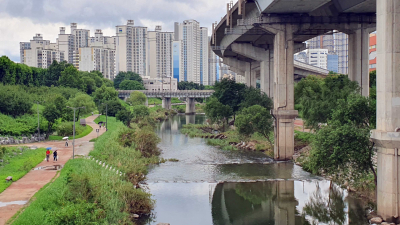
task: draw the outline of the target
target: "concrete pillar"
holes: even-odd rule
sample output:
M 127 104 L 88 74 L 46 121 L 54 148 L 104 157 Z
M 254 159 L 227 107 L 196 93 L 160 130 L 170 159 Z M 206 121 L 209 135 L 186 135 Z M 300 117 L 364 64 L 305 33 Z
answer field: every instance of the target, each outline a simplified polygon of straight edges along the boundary
M 371 138 L 374 142 L 378 150 L 378 155 L 377 174 L 378 178 L 377 185 L 377 206 L 378 214 L 386 220 L 390 220 L 393 217 L 399 217 L 400 211 L 400 185 L 399 181 L 400 177 L 400 159 L 399 155 L 400 141 L 400 133 L 396 132 L 400 126 L 400 1 L 396 0 L 380 0 L 377 6 L 377 71 L 377 129 L 372 132 Z
M 265 60 L 260 62 L 260 71 L 261 69 L 260 76 L 260 85 L 261 91 L 265 93 L 272 99 L 273 97 L 273 86 L 274 82 L 273 77 L 274 79 L 273 72 L 273 62 L 272 55 Z
M 195 98 L 193 98 L 187 97 L 186 100 L 186 110 L 185 114 L 194 114 L 196 113 L 195 106 Z
M 248 71 L 247 67 L 245 71 L 245 76 L 246 86 L 250 87 L 251 85 L 251 70 L 249 69 Z
M 145 102 L 145 106 L 149 107 L 148 106 L 148 98 L 146 98 Z
M 357 81 L 361 88 L 360 93 L 364 96 L 369 96 L 369 34 L 371 29 L 362 28 L 360 24 L 361 28 L 357 30 L 353 33 L 349 34 L 349 74 L 349 79 L 353 81 Z
M 257 70 L 251 70 L 250 79 L 250 86 L 254 88 L 256 88 L 257 76 Z
M 274 157 L 275 160 L 291 160 L 294 153 L 294 119 L 298 116 L 298 111 L 294 109 L 294 56 L 293 28 L 291 24 L 281 25 L 281 29 L 275 29 L 274 48 L 274 108 L 271 112 L 275 118 L 275 134 Z
M 168 109 L 171 109 L 171 98 L 169 97 L 163 97 L 162 100 L 162 108 L 170 110 Z

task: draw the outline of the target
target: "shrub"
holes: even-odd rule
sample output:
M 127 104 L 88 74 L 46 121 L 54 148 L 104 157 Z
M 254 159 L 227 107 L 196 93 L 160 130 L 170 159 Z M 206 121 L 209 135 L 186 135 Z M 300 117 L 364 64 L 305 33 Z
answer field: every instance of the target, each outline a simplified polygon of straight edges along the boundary
M 59 137 L 60 136 L 69 136 L 73 135 L 73 122 L 63 122 L 58 125 L 56 130 Z M 85 131 L 86 129 L 86 127 L 79 124 L 76 124 L 75 127 L 75 135 L 79 135 Z

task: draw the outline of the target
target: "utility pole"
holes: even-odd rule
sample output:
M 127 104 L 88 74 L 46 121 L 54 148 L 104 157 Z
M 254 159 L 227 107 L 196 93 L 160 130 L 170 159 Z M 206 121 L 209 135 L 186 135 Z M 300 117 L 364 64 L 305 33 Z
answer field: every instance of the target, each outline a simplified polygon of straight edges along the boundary
M 44 101 L 35 101 L 33 102 L 37 104 L 37 108 L 38 122 L 38 142 L 40 142 L 40 124 L 39 109 L 39 103 L 46 102 Z
M 76 122 L 75 114 L 77 109 L 86 108 L 84 107 L 71 107 L 67 106 L 67 108 L 70 108 L 74 110 L 74 114 L 73 121 L 74 119 L 73 130 L 73 160 L 74 158 L 74 154 L 75 138 L 75 120 Z
M 107 130 L 108 127 L 108 104 L 106 103 L 101 103 L 104 104 L 106 107 L 106 132 L 108 129 Z

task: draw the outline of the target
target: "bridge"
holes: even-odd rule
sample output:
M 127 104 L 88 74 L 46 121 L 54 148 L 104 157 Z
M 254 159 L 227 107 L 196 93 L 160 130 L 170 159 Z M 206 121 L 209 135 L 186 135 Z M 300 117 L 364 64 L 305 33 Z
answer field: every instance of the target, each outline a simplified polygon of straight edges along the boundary
M 294 54 L 307 48 L 304 42 L 319 35 L 328 34 L 338 31 L 349 34 L 349 78 L 360 83 L 360 93 L 365 96 L 369 96 L 369 33 L 377 29 L 378 36 L 377 49 L 377 129 L 372 132 L 371 138 L 378 150 L 378 169 L 377 202 L 378 212 L 386 221 L 394 217 L 398 218 L 400 213 L 399 176 L 399 163 L 398 148 L 400 148 L 400 19 L 400 0 L 394 0 L 375 0 L 240 0 L 235 4 L 228 4 L 226 14 L 219 23 L 213 25 L 211 41 L 212 50 L 223 59 L 224 63 L 245 74 L 247 85 L 254 85 L 257 75 L 254 69 L 259 63 L 261 90 L 273 98 L 274 106 L 272 113 L 275 119 L 275 135 L 274 158 L 278 160 L 291 160 L 294 150 L 294 119 L 299 114 L 294 108 L 294 79 L 295 69 Z
M 120 99 L 124 99 L 125 100 L 129 97 L 131 93 L 135 91 L 139 91 L 143 93 L 148 97 L 162 98 L 162 108 L 169 109 L 171 109 L 171 98 L 175 97 L 180 98 L 186 98 L 186 109 L 185 113 L 188 114 L 194 114 L 195 112 L 195 98 L 207 98 L 211 96 L 214 92 L 214 90 L 183 90 L 173 91 L 167 90 L 163 91 L 141 90 L 118 90 L 119 94 L 118 95 Z M 146 99 L 146 105 L 148 105 L 148 101 Z

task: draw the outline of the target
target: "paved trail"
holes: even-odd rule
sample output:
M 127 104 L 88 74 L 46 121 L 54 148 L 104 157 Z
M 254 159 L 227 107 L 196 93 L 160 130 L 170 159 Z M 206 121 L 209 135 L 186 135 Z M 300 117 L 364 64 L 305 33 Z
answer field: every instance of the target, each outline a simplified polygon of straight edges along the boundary
M 30 200 L 30 198 L 56 175 L 57 170 L 38 169 L 40 170 L 32 170 L 22 178 L 15 182 L 0 194 L 0 225 L 3 225 L 9 219 Z M 26 144 L 25 146 L 50 147 L 54 150 L 58 150 L 58 162 L 53 162 L 52 154 L 50 157 L 50 162 L 44 161 L 34 168 L 43 167 L 47 167 L 55 165 L 59 165 L 63 166 L 68 160 L 72 158 L 72 140 L 69 140 L 69 146 L 65 148 L 65 141 L 52 141 L 37 143 Z M 89 141 L 97 136 L 96 130 L 100 127 L 92 121 L 99 116 L 97 115 L 86 118 L 87 125 L 93 126 L 93 131 L 85 137 L 75 140 L 75 155 L 86 155 L 94 148 L 94 143 Z M 104 134 L 105 130 L 102 126 L 98 135 Z M 45 150 L 43 153 L 43 158 L 45 158 Z

